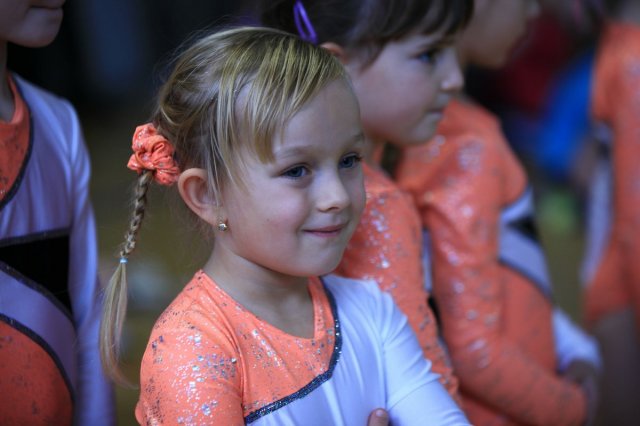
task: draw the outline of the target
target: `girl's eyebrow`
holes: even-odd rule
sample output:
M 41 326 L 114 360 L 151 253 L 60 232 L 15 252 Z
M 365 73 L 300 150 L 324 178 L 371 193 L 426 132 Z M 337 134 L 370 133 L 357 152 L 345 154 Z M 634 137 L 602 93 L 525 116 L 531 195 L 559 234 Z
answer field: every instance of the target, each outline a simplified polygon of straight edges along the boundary
M 305 154 L 314 149 L 314 145 L 295 146 L 282 148 L 283 147 L 275 148 L 273 152 L 274 156 L 280 158 L 294 157 L 296 156 Z M 365 140 L 364 133 L 361 131 L 351 137 L 344 140 L 344 145 L 355 144 L 362 145 Z

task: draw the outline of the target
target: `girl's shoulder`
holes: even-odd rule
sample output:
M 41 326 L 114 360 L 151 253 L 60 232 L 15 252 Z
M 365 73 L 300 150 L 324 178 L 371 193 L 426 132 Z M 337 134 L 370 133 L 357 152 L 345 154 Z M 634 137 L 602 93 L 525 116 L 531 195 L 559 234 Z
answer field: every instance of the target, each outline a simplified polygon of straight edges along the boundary
M 228 296 L 211 281 L 203 271 L 198 271 L 173 300 L 157 319 L 152 331 L 152 336 L 191 334 L 197 329 L 207 334 L 208 338 L 230 340 L 231 331 L 228 326 L 229 322 L 223 308 L 228 305 Z

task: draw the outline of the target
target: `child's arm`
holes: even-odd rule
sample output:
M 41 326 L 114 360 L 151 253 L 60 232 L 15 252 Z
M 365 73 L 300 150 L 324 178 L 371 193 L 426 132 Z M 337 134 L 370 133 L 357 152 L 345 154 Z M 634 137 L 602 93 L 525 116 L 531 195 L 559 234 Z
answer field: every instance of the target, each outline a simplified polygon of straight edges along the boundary
M 112 388 L 103 371 L 100 359 L 98 339 L 100 316 L 102 306 L 100 298 L 100 287 L 97 270 L 97 251 L 95 221 L 89 196 L 90 163 L 88 154 L 75 111 L 68 103 L 63 102 L 66 114 L 59 115 L 69 120 L 60 128 L 68 132 L 63 138 L 69 142 L 69 158 L 73 179 L 71 183 L 71 194 L 73 205 L 73 222 L 70 235 L 70 264 L 69 273 L 70 293 L 73 306 L 74 320 L 78 335 L 77 350 L 78 359 L 79 381 L 75 416 L 77 424 L 111 424 L 115 422 L 115 406 Z
M 367 206 L 356 231 L 352 238 L 336 273 L 347 277 L 377 281 L 382 290 L 391 294 L 396 304 L 406 316 L 417 337 L 425 358 L 431 360 L 434 372 L 440 375 L 440 381 L 454 398 L 458 398 L 458 383 L 443 349 L 438 341 L 436 321 L 427 302 L 429 295 L 424 287 L 424 278 L 421 260 L 422 247 L 419 219 L 410 201 L 405 194 L 398 190 L 381 192 L 368 192 Z
M 517 422 L 540 425 L 581 424 L 585 415 L 585 398 L 578 386 L 564 380 L 541 366 L 503 336 L 503 322 L 504 292 L 498 260 L 498 227 L 502 194 L 495 189 L 504 187 L 500 179 L 513 179 L 513 176 L 500 176 L 498 164 L 491 163 L 498 157 L 489 152 L 493 147 L 471 138 L 465 142 L 447 141 L 442 148 L 437 167 L 429 176 L 432 180 L 416 187 L 421 191 L 413 194 L 423 214 L 424 224 L 430 232 L 433 256 L 434 292 L 438 305 L 444 337 L 463 389 L 473 398 L 496 408 Z M 412 155 L 402 164 L 407 173 L 425 168 L 418 155 Z
M 140 397 L 136 409 L 136 418 L 140 424 L 201 424 L 244 425 L 244 420 L 242 407 L 240 358 L 224 335 L 209 322 L 205 327 L 201 327 L 204 323 L 192 317 L 183 321 L 175 311 L 167 310 L 159 319 L 154 328 L 142 362 L 141 370 Z

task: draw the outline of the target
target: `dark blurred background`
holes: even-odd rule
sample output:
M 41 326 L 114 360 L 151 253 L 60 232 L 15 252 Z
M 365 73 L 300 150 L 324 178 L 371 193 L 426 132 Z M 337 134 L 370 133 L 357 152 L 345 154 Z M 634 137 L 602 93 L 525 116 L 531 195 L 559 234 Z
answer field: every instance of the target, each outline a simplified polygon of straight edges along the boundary
M 69 99 L 75 106 L 82 122 L 93 166 L 92 195 L 98 226 L 101 278 L 105 284 L 116 265 L 118 246 L 122 240 L 130 212 L 130 191 L 136 176 L 126 168 L 133 130 L 150 117 L 154 93 L 176 48 L 194 32 L 230 23 L 251 21 L 239 1 L 173 0 L 71 0 L 64 6 L 65 16 L 59 35 L 53 45 L 40 49 L 26 49 L 9 46 L 9 68 L 45 88 Z M 533 27 L 530 39 L 515 53 L 513 62 L 501 73 L 471 72 L 467 80 L 473 94 L 504 119 L 505 131 L 525 164 L 537 188 L 538 224 L 549 259 L 558 302 L 579 322 L 580 266 L 583 248 L 583 189 L 580 179 L 582 152 L 582 133 L 585 127 L 587 82 L 574 89 L 578 95 L 571 97 L 561 90 L 570 90 L 565 83 L 589 66 L 594 38 L 588 30 L 577 26 L 560 11 L 549 9 Z M 179 199 L 171 191 L 155 187 L 151 192 L 149 207 L 136 252 L 129 263 L 130 303 L 123 344 L 125 370 L 132 381 L 137 382 L 138 368 L 151 326 L 159 314 L 207 257 L 206 242 L 193 231 L 194 225 L 180 213 Z M 119 425 L 136 425 L 133 413 L 138 393 L 136 389 L 117 388 Z M 562 109 L 574 111 L 574 118 L 559 121 L 568 125 L 560 130 L 553 127 L 555 116 L 552 106 L 559 93 L 573 103 Z M 551 6 L 567 3 L 550 1 Z

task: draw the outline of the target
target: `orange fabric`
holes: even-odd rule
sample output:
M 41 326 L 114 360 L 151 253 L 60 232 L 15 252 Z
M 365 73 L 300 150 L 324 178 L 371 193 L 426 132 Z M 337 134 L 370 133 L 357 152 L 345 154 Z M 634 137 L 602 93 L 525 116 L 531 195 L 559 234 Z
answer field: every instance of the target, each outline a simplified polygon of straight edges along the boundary
M 69 390 L 58 368 L 49 354 L 37 343 L 24 334 L 7 324 L 0 321 L 0 396 L 0 425 L 73 425 L 73 405 Z
M 433 314 L 427 302 L 429 295 L 424 286 L 424 273 L 422 265 L 422 245 L 420 221 L 410 197 L 395 185 L 382 170 L 375 169 L 365 164 L 364 172 L 367 203 L 359 225 L 348 245 L 336 274 L 351 278 L 375 280 L 383 291 L 390 293 L 397 305 L 406 316 L 418 339 L 425 357 L 433 363 L 433 371 L 441 375 L 440 381 L 454 398 L 458 399 L 458 381 L 454 375 L 446 354 L 439 342 L 437 325 Z
M 261 320 L 245 309 L 215 284 L 204 272 L 200 271 L 158 319 L 153 329 L 141 365 L 141 394 L 136 409 L 136 418 L 142 424 L 202 424 L 243 425 L 245 416 L 271 403 L 293 394 L 328 369 L 335 342 L 333 316 L 329 301 L 320 281 L 315 278 L 310 280 L 309 291 L 313 302 L 315 323 L 314 338 L 307 339 L 289 335 Z M 279 356 L 286 353 L 286 360 Z
M 14 98 L 15 108 L 13 116 L 9 123 L 0 120 L 0 202 L 9 194 L 23 168 L 28 151 L 29 139 L 30 135 L 29 128 L 29 112 L 25 103 L 17 89 L 13 80 L 9 77 L 8 81 Z
M 180 174 L 179 168 L 173 157 L 174 153 L 174 148 L 168 140 L 163 136 L 157 133 L 155 126 L 150 123 L 136 127 L 132 141 L 132 148 L 133 152 L 126 167 L 139 173 L 139 174 L 146 170 L 153 171 L 154 178 L 159 184 L 169 186 L 176 182 Z
M 460 385 L 466 414 L 474 425 L 534 424 L 539 425 L 580 425 L 586 418 L 586 400 L 579 387 L 558 377 L 555 372 L 556 366 L 552 327 L 552 305 L 539 290 L 523 276 L 498 262 L 498 228 L 501 209 L 521 197 L 527 186 L 526 175 L 501 133 L 497 120 L 479 106 L 454 100 L 446 110 L 436 137 L 427 144 L 406 150 L 398 166 L 397 175 L 399 184 L 412 194 L 421 216 L 423 226 L 430 231 L 432 257 L 433 291 L 438 306 L 443 333 Z
M 593 84 L 593 114 L 596 120 L 602 121 L 609 125 L 613 133 L 612 153 L 613 183 L 613 218 L 609 243 L 592 282 L 587 288 L 585 302 L 585 314 L 588 322 L 592 323 L 607 314 L 631 305 L 635 311 L 638 326 L 640 330 L 640 263 L 636 259 L 640 249 L 640 168 L 638 162 L 640 153 L 640 27 L 630 24 L 610 23 L 603 34 L 597 54 Z

